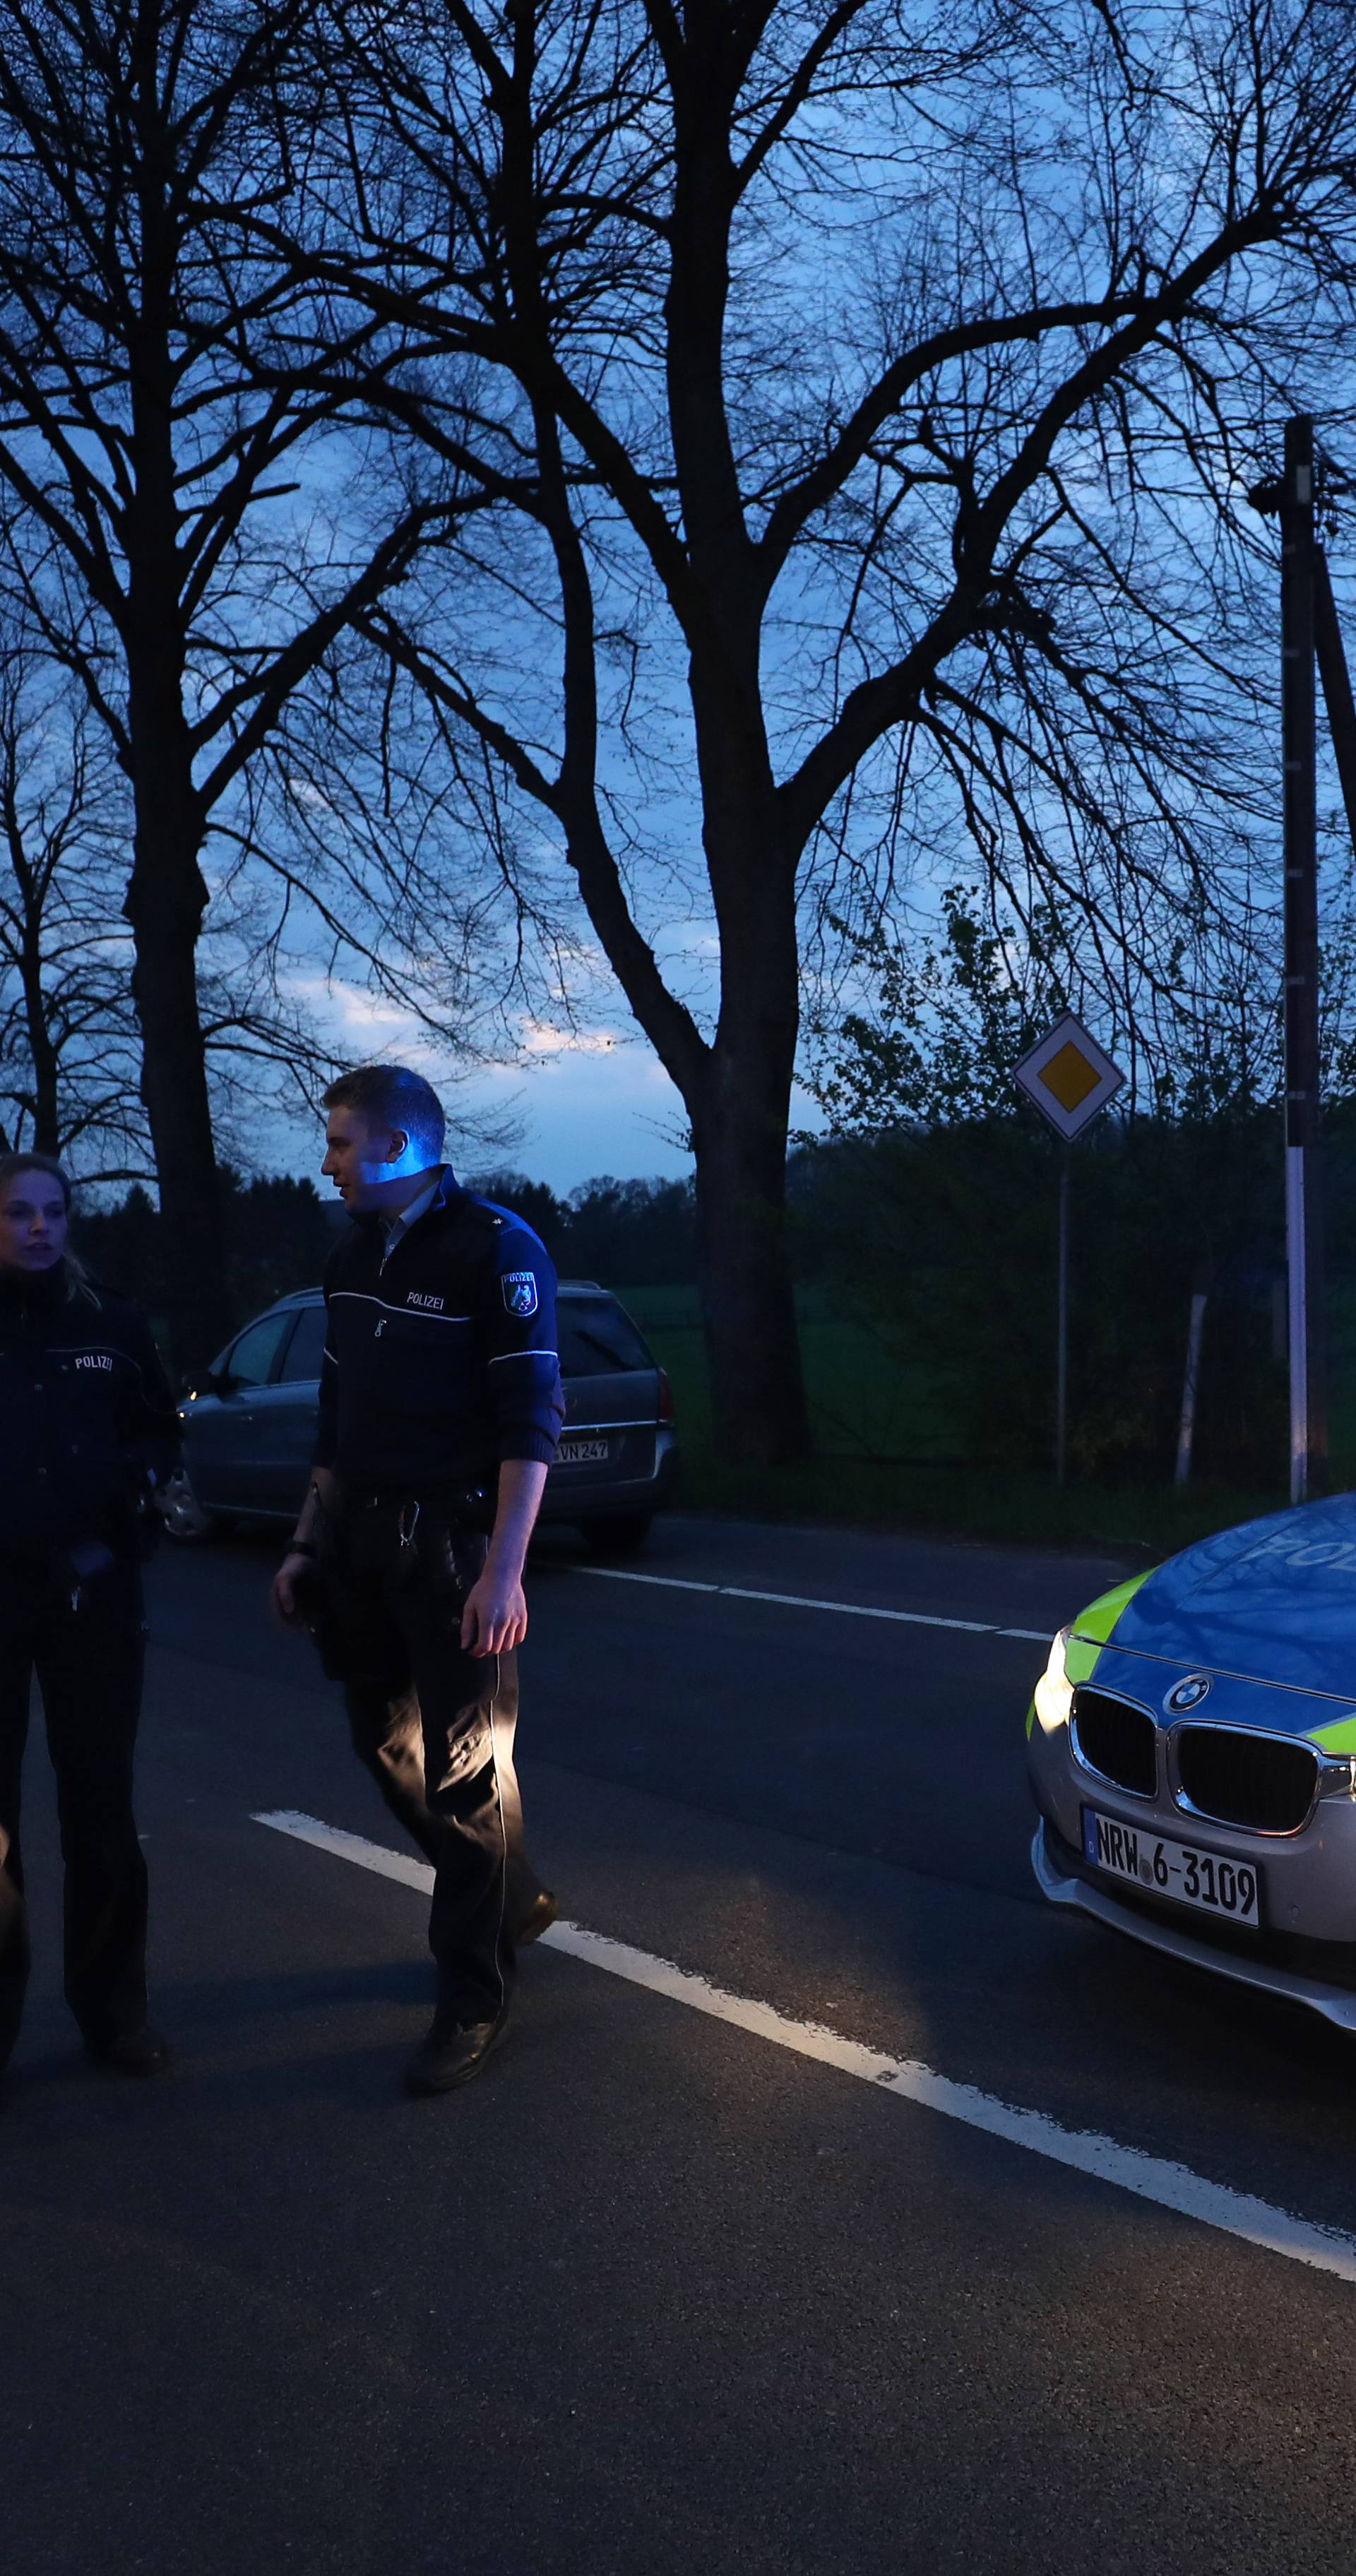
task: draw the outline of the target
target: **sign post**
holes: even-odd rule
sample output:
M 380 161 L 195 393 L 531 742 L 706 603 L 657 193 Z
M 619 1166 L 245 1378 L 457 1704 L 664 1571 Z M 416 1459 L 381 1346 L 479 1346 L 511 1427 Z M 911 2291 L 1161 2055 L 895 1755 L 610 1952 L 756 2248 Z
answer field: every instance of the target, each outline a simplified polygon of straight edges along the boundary
M 1064 1484 L 1067 1475 L 1070 1149 L 1075 1139 L 1092 1123 L 1122 1086 L 1125 1076 L 1071 1011 L 1066 1013 L 1014 1068 L 1014 1082 L 1041 1112 L 1063 1142 L 1059 1197 L 1055 1465 L 1057 1482 Z

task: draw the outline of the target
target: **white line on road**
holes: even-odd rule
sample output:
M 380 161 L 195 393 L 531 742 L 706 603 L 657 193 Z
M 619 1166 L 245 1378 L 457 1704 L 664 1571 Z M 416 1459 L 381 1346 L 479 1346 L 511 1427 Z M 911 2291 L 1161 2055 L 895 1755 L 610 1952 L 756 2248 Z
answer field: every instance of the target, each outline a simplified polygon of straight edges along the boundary
M 615 1581 L 638 1583 L 727 1598 L 766 1603 L 980 1635 L 1027 1640 L 1048 1645 L 1050 1632 L 896 1609 L 856 1604 L 836 1599 L 821 1599 L 727 1584 L 601 1566 L 572 1564 L 567 1571 Z
M 1048 2117 L 942 2076 L 920 2062 L 890 2057 L 813 2023 L 796 2020 L 759 2001 L 735 1995 L 659 1957 L 561 1920 L 541 1936 L 543 1943 L 639 1986 L 912 2102 L 1279 2255 L 1356 2284 L 1356 2239 L 1209 2180 L 1173 2161 L 1164 2160 L 1094 2132 L 1070 2130 Z M 292 1810 L 256 1814 L 252 1820 L 411 1887 L 431 1891 L 434 1873 L 427 1864 Z

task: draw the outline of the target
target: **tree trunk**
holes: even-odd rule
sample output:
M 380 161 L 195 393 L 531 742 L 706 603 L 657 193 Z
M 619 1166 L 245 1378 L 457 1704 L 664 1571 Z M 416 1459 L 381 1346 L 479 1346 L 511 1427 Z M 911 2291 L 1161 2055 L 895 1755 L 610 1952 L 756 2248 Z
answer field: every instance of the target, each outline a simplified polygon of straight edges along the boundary
M 36 1149 L 55 1158 L 60 1155 L 62 1145 L 59 1108 L 59 1057 L 49 1026 L 43 981 L 39 920 L 26 921 L 21 968 L 27 1040 L 33 1072 L 33 1142 Z
M 717 1454 L 731 1464 L 770 1466 L 803 1460 L 811 1449 L 786 1220 L 786 1155 L 800 1006 L 795 853 L 788 846 L 777 804 L 759 693 L 756 594 L 733 561 L 725 577 L 710 585 L 720 593 L 716 634 L 692 655 L 689 673 L 703 811 L 703 842 L 720 936 L 721 1007 L 697 1102 L 690 1101 L 696 1162 L 700 1269 Z
M 786 1217 L 785 1179 L 791 1067 L 775 1063 L 756 1043 L 756 1022 L 749 1041 L 726 1047 L 717 1041 L 706 1102 L 694 1123 L 701 1296 L 712 1393 L 716 1455 L 732 1465 L 776 1466 L 808 1457 L 810 1444 Z
M 134 863 L 124 910 L 135 935 L 132 989 L 142 1037 L 142 1093 L 149 1120 L 159 1184 L 169 1333 L 174 1363 L 190 1375 L 218 1350 L 232 1325 L 224 1228 L 210 1114 L 205 1051 L 196 987 L 196 948 L 208 896 L 198 861 L 203 825 L 194 788 L 176 672 L 152 650 L 149 669 L 134 662 L 129 704 L 136 825 Z
M 124 518 L 128 578 L 122 631 L 128 674 L 127 755 L 135 808 L 134 862 L 123 911 L 135 934 L 132 991 L 142 1037 L 142 1094 L 148 1115 L 160 1194 L 167 1320 L 174 1362 L 186 1373 L 195 1372 L 227 1336 L 231 1321 L 224 1228 L 210 1113 L 205 1049 L 196 988 L 196 950 L 209 895 L 199 864 L 207 820 L 194 782 L 192 742 L 185 704 L 186 618 L 175 446 L 175 229 L 166 208 L 165 153 L 148 152 L 137 177 L 142 234 L 139 314 L 129 334 L 135 491 Z M 153 47 L 139 66 L 146 101 L 158 97 Z

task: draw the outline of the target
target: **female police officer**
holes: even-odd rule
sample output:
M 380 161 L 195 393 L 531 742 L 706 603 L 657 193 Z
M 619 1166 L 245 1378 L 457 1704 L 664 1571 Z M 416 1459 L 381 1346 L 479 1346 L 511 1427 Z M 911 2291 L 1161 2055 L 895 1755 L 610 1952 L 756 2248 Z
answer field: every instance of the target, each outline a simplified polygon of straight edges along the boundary
M 131 1806 L 133 1748 L 141 1695 L 143 1644 L 139 1542 L 151 1485 L 172 1467 L 178 1446 L 175 1409 L 142 1311 L 89 1285 L 64 1250 L 71 1188 L 59 1164 L 42 1154 L 0 1155 L 0 1780 L 0 2070 L 18 2032 L 29 1959 L 19 1840 L 20 1788 L 31 1676 L 37 1672 L 57 1786 L 65 1877 L 65 1992 L 92 2055 L 124 2073 L 154 2075 L 168 2062 L 165 2046 L 145 2020 L 146 1873 Z

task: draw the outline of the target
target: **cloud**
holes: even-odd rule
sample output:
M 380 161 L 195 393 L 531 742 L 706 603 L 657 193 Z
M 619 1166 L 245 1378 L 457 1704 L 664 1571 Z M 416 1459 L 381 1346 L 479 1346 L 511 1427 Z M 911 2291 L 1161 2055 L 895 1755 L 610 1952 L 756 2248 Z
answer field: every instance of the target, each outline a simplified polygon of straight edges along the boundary
M 528 1056 L 549 1057 L 564 1054 L 605 1055 L 627 1041 L 614 1031 L 558 1027 L 530 1017 L 520 1027 L 520 1042 Z
M 290 973 L 284 980 L 285 990 L 306 1005 L 320 1025 L 336 1039 L 347 1033 L 359 1038 L 375 1033 L 399 1032 L 403 1052 L 428 1051 L 427 1034 L 420 1032 L 416 1017 L 391 998 L 372 993 L 361 986 L 317 972 Z
M 514 1027 L 515 1057 L 465 1071 L 448 1103 L 458 1121 L 491 1123 L 511 1111 L 523 1134 L 504 1159 L 563 1193 L 599 1173 L 677 1176 L 691 1171 L 691 1159 L 679 1141 L 687 1122 L 681 1099 L 646 1041 L 626 1026 L 571 1026 L 537 1014 L 525 1014 Z M 417 1064 L 431 1064 L 428 1038 L 395 1003 L 304 967 L 288 978 L 289 989 L 329 1032 L 336 1051 L 353 1057 L 390 1056 Z M 299 1123 L 288 1131 L 283 1157 L 300 1169 L 312 1168 L 312 1137 Z M 470 1167 L 488 1169 L 495 1157 L 479 1147 L 466 1156 Z

